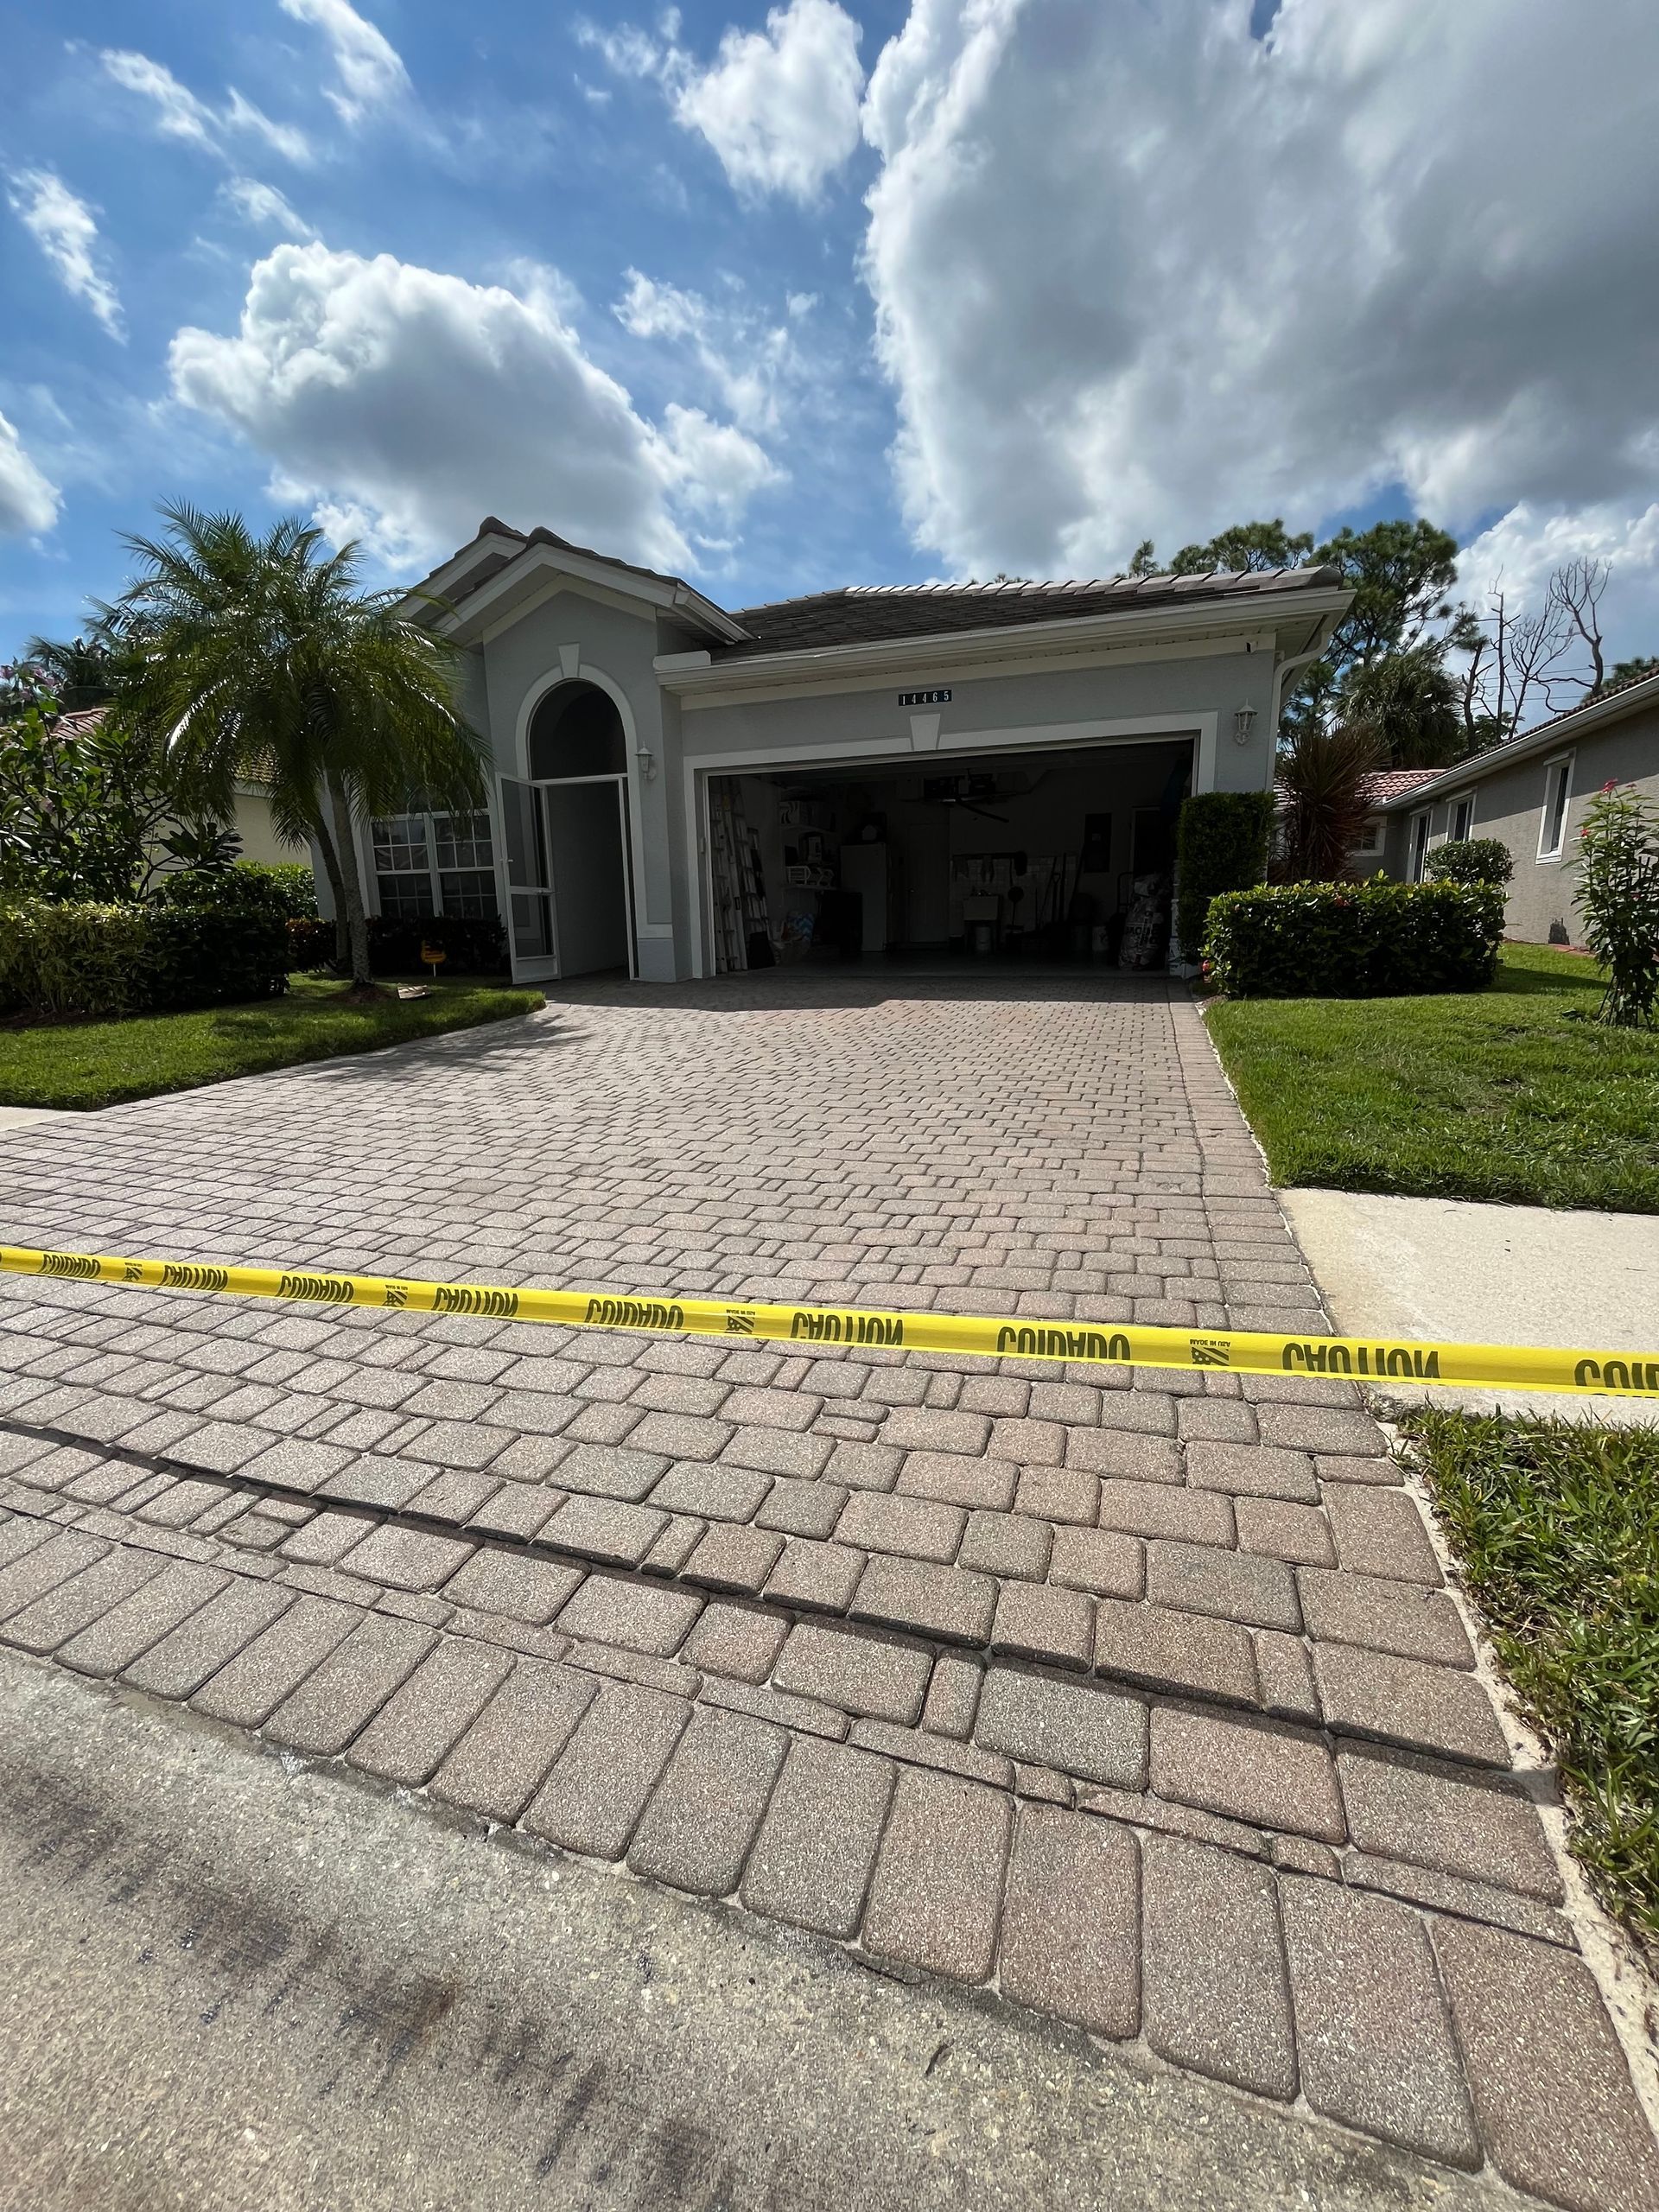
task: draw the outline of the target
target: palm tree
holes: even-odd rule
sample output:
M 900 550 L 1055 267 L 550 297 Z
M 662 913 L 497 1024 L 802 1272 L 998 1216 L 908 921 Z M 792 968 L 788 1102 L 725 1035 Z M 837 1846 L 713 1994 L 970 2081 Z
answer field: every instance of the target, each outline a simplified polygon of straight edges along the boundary
M 1465 734 L 1458 686 L 1445 664 L 1439 640 L 1381 654 L 1354 669 L 1341 690 L 1338 711 L 1339 721 L 1367 729 L 1377 741 L 1382 766 L 1397 768 L 1436 767 L 1451 764 L 1465 749 Z
M 1361 841 L 1370 813 L 1364 790 L 1365 779 L 1387 761 L 1379 737 L 1362 725 L 1338 724 L 1329 730 L 1310 722 L 1299 727 L 1280 756 L 1276 772 L 1281 809 L 1272 877 L 1281 882 L 1337 880 L 1352 873 L 1351 851 Z
M 118 694 L 124 713 L 163 741 L 180 789 L 200 812 L 231 818 L 237 779 L 254 775 L 268 787 L 275 824 L 286 838 L 311 841 L 321 855 L 344 927 L 354 990 L 374 989 L 353 820 L 420 804 L 441 811 L 476 809 L 485 798 L 481 743 L 457 709 L 455 649 L 398 610 L 404 592 L 360 590 L 354 544 L 328 554 L 317 528 L 289 517 L 258 537 L 238 514 L 208 515 L 181 502 L 161 507 L 168 527 L 161 538 L 124 537 L 138 573 L 118 600 L 99 610 L 99 635 L 118 658 Z

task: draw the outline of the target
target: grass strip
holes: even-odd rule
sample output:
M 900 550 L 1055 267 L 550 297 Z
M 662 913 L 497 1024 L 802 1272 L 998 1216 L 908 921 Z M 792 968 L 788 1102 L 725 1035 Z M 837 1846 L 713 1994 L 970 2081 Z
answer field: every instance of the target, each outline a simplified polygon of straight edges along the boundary
M 283 998 L 173 1014 L 0 1028 L 0 1104 L 85 1110 L 365 1051 L 528 1014 L 545 1003 L 540 992 L 490 981 L 448 980 L 431 985 L 425 999 L 399 1000 L 393 987 L 371 1003 L 351 1002 L 345 982 L 296 974 Z
M 1484 993 L 1366 1000 L 1216 1001 L 1206 1010 L 1209 1028 L 1278 1185 L 1659 1213 L 1659 1032 L 1609 1029 L 1592 1020 L 1605 986 L 1599 969 L 1586 958 L 1535 945 L 1505 945 L 1495 987 Z
M 1489 1624 L 1497 1655 L 1530 1720 L 1554 1749 L 1573 1816 L 1572 1845 L 1605 1904 L 1650 1943 L 1659 1934 L 1659 1429 L 1598 1429 L 1571 1422 L 1516 1421 L 1425 1407 L 1402 1422 L 1469 1585 Z

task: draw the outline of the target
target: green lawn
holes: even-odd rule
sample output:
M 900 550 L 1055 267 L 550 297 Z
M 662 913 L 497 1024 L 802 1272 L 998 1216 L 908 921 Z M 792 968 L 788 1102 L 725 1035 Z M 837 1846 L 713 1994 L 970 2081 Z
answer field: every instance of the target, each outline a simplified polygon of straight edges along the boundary
M 1388 999 L 1213 1001 L 1206 1011 L 1210 1030 L 1279 1185 L 1659 1213 L 1659 1033 L 1609 1029 L 1590 1020 L 1602 995 L 1600 972 L 1587 958 L 1535 945 L 1505 945 L 1495 988 L 1484 993 Z
M 488 980 L 448 980 L 432 985 L 425 1000 L 399 1001 L 392 986 L 373 1004 L 346 1003 L 345 983 L 296 974 L 283 999 L 176 1014 L 0 1028 L 0 1104 L 86 1109 L 366 1050 L 527 1014 L 544 1003 L 541 993 Z
M 1659 1935 L 1659 1432 L 1650 1427 L 1599 1431 L 1567 1423 L 1516 1422 L 1431 1408 L 1408 1416 L 1412 1452 L 1427 1478 L 1449 1536 L 1491 1629 L 1497 1653 L 1530 1719 L 1554 1747 L 1573 1819 L 1573 1846 L 1605 1900 L 1650 1941 Z

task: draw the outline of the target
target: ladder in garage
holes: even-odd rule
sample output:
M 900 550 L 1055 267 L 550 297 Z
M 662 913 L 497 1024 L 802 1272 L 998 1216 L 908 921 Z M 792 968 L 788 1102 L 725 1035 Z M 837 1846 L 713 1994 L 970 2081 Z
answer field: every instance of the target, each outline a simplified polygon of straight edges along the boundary
M 723 779 L 711 795 L 710 817 L 716 963 L 716 973 L 745 972 L 748 967 L 747 940 L 752 927 L 766 927 L 764 899 L 760 892 L 758 836 L 746 820 L 733 784 Z

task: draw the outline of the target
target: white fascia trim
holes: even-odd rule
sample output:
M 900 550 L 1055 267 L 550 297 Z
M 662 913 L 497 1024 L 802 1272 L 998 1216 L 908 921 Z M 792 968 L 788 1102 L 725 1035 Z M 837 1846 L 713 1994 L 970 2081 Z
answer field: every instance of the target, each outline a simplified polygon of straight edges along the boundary
M 1340 617 L 1352 597 L 1346 590 L 1288 594 L 1279 607 L 1265 594 L 1247 609 L 1234 609 L 1232 621 L 1214 601 L 1152 613 L 1131 610 L 760 655 L 728 662 L 686 654 L 659 655 L 653 664 L 664 688 L 684 696 L 688 705 L 696 703 L 694 694 L 720 689 L 746 696 L 759 690 L 797 691 L 817 678 L 839 688 L 849 678 L 868 674 L 881 681 L 893 670 L 915 672 L 1004 660 L 1016 649 L 1045 654 L 1137 643 L 1179 642 L 1208 638 L 1222 640 L 1217 650 L 1243 651 L 1245 640 L 1276 633 L 1275 616 L 1285 613 L 1299 623 L 1310 618 Z
M 749 635 L 730 616 L 678 580 L 651 578 L 616 568 L 607 563 L 539 543 L 520 548 L 519 554 L 456 608 L 442 617 L 437 627 L 453 634 L 474 624 L 531 572 L 543 568 L 555 575 L 595 585 L 629 600 L 669 612 L 689 612 L 703 626 L 732 642 L 741 642 Z
M 889 690 L 903 677 L 914 672 L 920 685 L 925 673 L 951 673 L 964 682 L 999 680 L 1165 662 L 1241 657 L 1259 652 L 1270 657 L 1274 639 L 1271 632 L 1199 639 L 1162 644 L 1095 644 L 1066 649 L 1058 642 L 1051 651 L 1005 659 L 988 655 L 964 671 L 961 663 L 941 652 L 935 670 L 912 661 L 903 669 L 860 675 L 822 673 L 809 678 L 792 677 L 759 687 L 691 692 L 680 699 L 683 714 L 758 703 L 769 699 L 843 696 Z M 664 690 L 681 689 L 664 677 Z M 661 677 L 664 656 L 655 664 Z

